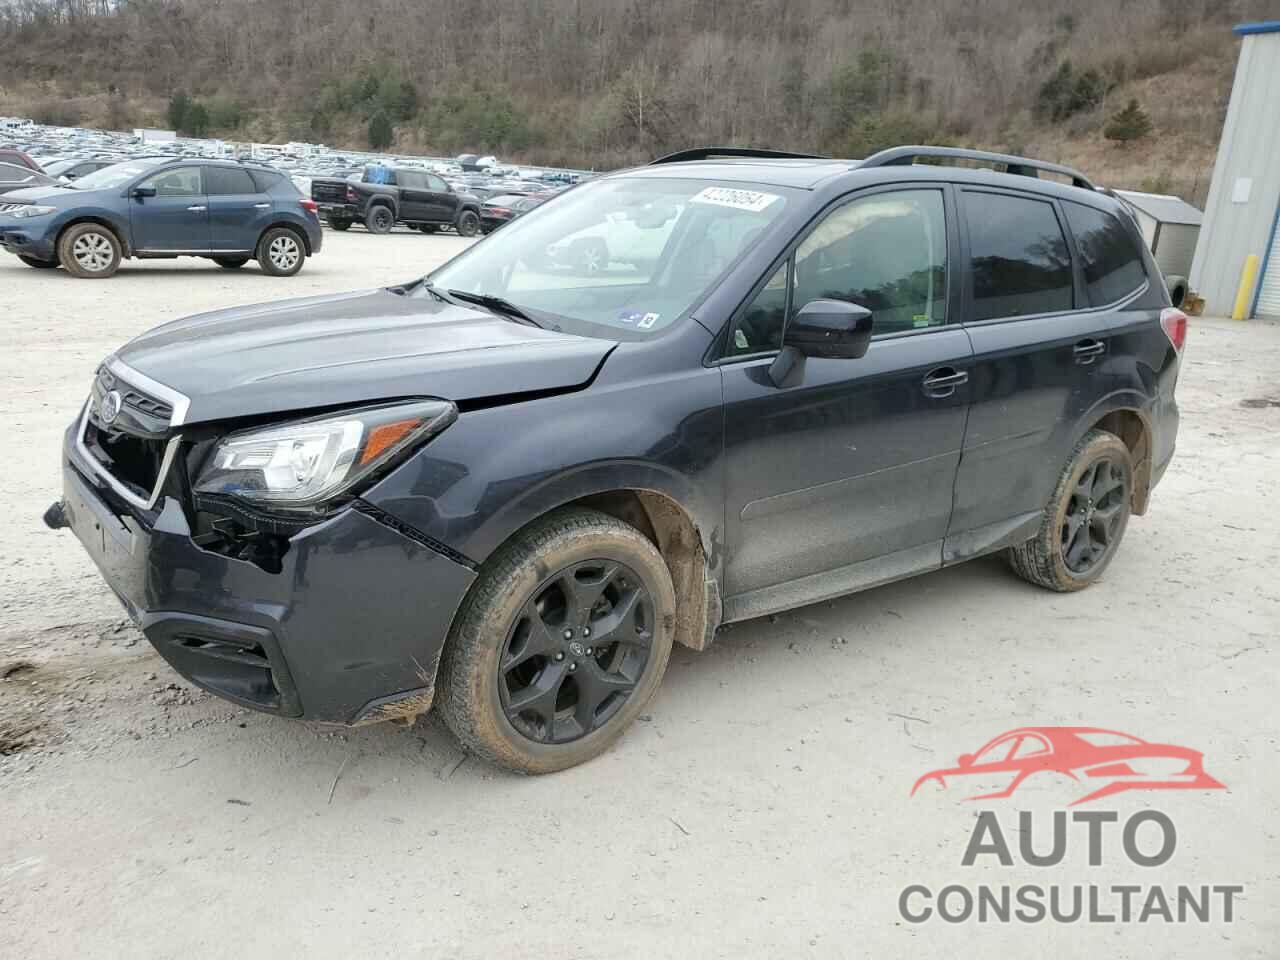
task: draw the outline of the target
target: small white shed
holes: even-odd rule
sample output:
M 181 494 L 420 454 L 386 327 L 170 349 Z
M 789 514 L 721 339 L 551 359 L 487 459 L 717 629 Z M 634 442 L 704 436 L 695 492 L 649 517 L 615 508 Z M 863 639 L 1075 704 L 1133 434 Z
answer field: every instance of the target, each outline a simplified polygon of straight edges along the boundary
M 1185 279 L 1190 273 L 1203 216 L 1201 211 L 1175 196 L 1123 190 L 1115 192 L 1134 213 L 1144 238 L 1162 272 L 1166 277 L 1179 276 Z

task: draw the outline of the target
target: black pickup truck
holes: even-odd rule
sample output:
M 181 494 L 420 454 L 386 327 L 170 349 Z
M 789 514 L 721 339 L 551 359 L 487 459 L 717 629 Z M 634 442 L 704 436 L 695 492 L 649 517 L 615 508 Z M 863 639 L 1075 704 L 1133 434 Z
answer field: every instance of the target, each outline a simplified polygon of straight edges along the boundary
M 402 223 L 429 233 L 444 227 L 453 227 L 462 236 L 474 236 L 480 229 L 480 201 L 476 197 L 457 193 L 439 176 L 421 169 L 399 168 L 369 168 L 358 182 L 333 178 L 314 178 L 311 184 L 311 197 L 317 203 L 320 215 L 336 230 L 342 231 L 361 221 L 371 233 L 386 234 L 397 223 Z

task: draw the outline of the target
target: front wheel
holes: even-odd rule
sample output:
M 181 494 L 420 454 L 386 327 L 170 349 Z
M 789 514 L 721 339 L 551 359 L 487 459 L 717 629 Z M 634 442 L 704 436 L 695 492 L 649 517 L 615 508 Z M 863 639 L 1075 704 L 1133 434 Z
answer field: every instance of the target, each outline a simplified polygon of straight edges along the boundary
M 112 276 L 117 270 L 122 258 L 122 247 L 114 233 L 108 228 L 96 223 L 78 223 L 67 229 L 58 241 L 58 258 L 69 273 L 76 277 L 86 279 L 100 279 Z
M 1037 537 L 1009 550 L 1009 560 L 1015 572 L 1027 581 L 1058 592 L 1081 590 L 1098 578 L 1113 559 L 1128 523 L 1133 489 L 1132 457 L 1126 445 L 1116 435 L 1100 430 L 1092 430 L 1077 444 L 1044 511 Z
M 585 508 L 555 512 L 516 536 L 488 562 L 463 605 L 446 644 L 437 685 L 443 718 L 466 748 L 518 773 L 549 773 L 581 763 L 605 751 L 639 715 L 659 685 L 670 655 L 675 618 L 675 598 L 668 569 L 654 545 L 634 528 L 606 514 Z
M 20 261 L 29 266 L 38 269 L 56 269 L 59 265 L 58 260 L 45 260 L 20 254 L 18 256 Z
M 305 248 L 299 235 L 289 228 L 277 227 L 266 231 L 260 239 L 256 252 L 256 257 L 263 272 L 270 276 L 282 277 L 295 275 L 301 269 L 305 256 Z
M 473 210 L 465 210 L 459 216 L 456 225 L 456 229 L 459 235 L 465 237 L 472 237 L 476 235 L 479 229 L 480 223 L 478 215 Z

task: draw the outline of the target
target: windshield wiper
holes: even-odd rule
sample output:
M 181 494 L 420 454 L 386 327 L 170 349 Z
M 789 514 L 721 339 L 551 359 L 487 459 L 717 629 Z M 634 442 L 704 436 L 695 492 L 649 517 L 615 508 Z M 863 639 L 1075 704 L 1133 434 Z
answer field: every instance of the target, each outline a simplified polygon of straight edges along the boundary
M 529 325 L 544 329 L 544 325 L 533 318 L 524 310 L 504 298 L 486 294 L 479 294 L 456 289 L 450 289 L 446 292 L 454 298 L 482 306 L 496 313 L 504 314 L 511 318 Z

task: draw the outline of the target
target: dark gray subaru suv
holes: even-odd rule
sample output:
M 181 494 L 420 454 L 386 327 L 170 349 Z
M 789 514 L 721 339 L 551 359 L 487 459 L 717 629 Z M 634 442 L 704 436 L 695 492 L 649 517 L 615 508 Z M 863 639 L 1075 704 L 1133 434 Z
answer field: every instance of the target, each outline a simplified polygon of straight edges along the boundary
M 1076 172 L 1017 157 L 905 146 L 856 163 L 743 150 L 696 150 L 588 182 L 550 201 L 422 279 L 399 286 L 210 313 L 166 324 L 126 344 L 100 365 L 88 400 L 66 434 L 62 499 L 47 512 L 49 525 L 71 527 L 155 648 L 191 682 L 241 704 L 282 715 L 351 724 L 414 717 L 436 704 L 467 748 L 517 770 L 545 773 L 600 753 L 639 715 L 661 680 L 673 642 L 704 650 L 721 626 L 1002 551 L 1022 578 L 1056 591 L 1078 590 L 1100 576 L 1173 455 L 1178 414 L 1174 394 L 1186 326 L 1125 208 Z M 558 252 L 589 246 L 599 255 L 589 272 Z M 994 170 L 940 166 L 950 155 L 987 162 Z

